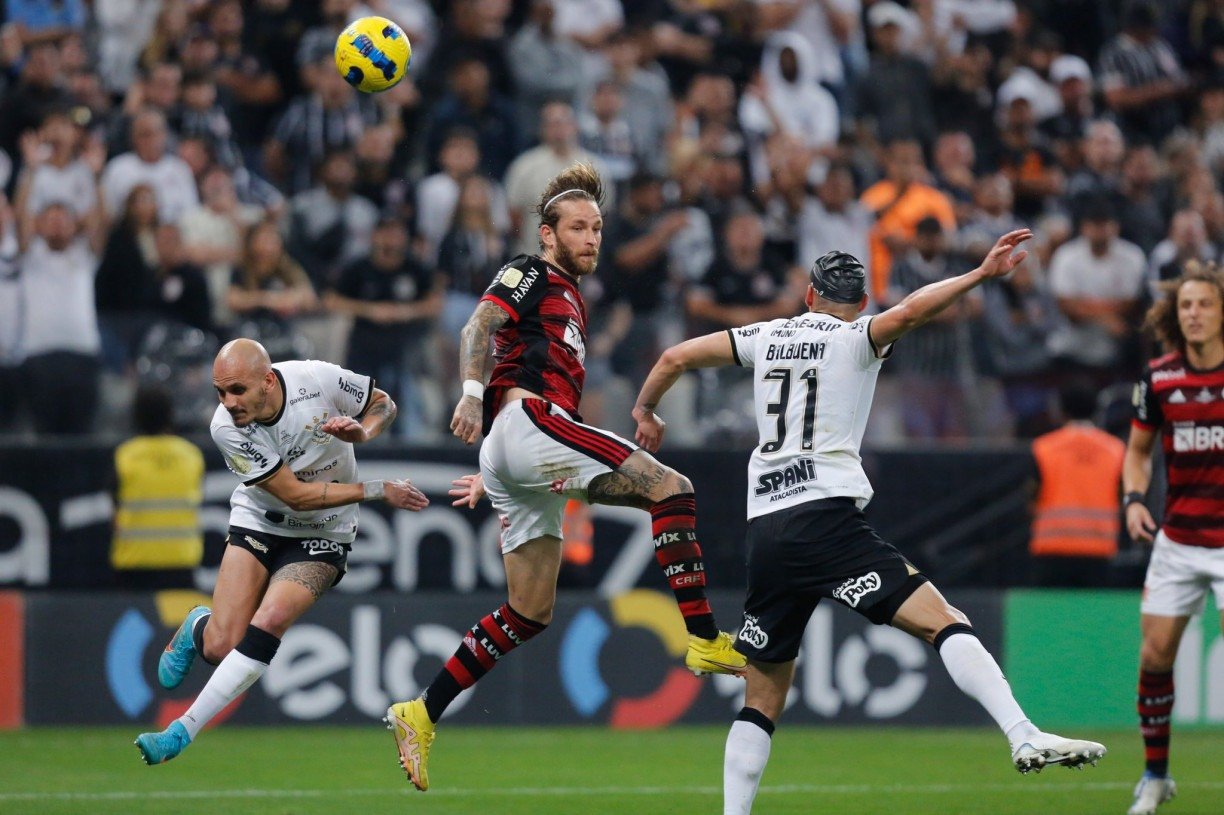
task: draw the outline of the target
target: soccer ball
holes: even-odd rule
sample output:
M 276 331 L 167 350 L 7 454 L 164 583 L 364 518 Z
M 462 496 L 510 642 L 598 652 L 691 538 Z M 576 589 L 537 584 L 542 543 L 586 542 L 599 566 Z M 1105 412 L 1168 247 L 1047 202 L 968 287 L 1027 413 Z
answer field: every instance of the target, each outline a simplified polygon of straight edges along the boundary
M 383 17 L 369 16 L 358 19 L 347 26 L 338 37 L 334 53 L 335 63 L 340 74 L 354 88 L 367 93 L 384 91 L 396 85 L 404 76 L 411 59 L 411 46 L 404 32 L 397 24 Z

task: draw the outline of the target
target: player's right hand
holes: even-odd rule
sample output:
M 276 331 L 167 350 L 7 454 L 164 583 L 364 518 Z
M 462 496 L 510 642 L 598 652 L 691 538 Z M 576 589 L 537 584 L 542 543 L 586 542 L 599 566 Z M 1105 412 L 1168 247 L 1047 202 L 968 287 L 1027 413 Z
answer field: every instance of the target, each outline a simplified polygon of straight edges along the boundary
M 454 436 L 462 440 L 466 444 L 471 445 L 477 441 L 481 432 L 483 407 L 481 400 L 465 395 L 460 400 L 455 409 L 450 426 Z
M 1026 249 L 1013 253 L 1014 248 L 1033 237 L 1033 233 L 1027 229 L 1018 229 L 1005 234 L 998 239 L 991 250 L 981 264 L 979 268 L 986 277 L 1000 277 L 1009 273 L 1029 255 Z
M 482 475 L 478 473 L 463 476 L 452 481 L 452 489 L 447 492 L 453 497 L 452 506 L 474 508 L 486 493 Z
M 637 429 L 634 437 L 639 445 L 651 453 L 657 452 L 660 446 L 665 432 L 666 422 L 652 411 L 648 411 L 635 407 L 633 411 L 633 416 L 637 421 Z
M 1148 508 L 1141 503 L 1131 503 L 1126 508 L 1125 514 L 1127 530 L 1132 540 L 1143 543 L 1152 543 L 1158 528 Z
M 396 508 L 418 511 L 429 505 L 429 499 L 407 479 L 401 480 L 390 480 L 384 481 L 384 501 Z

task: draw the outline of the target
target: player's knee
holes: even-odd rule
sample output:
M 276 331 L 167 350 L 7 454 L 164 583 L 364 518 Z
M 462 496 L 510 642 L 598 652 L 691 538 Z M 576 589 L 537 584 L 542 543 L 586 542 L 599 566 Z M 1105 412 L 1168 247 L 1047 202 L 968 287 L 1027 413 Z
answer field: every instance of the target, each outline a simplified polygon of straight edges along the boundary
M 282 637 L 288 629 L 298 614 L 297 610 L 285 603 L 269 602 L 265 601 L 251 620 L 252 625 L 277 637 Z
M 202 655 L 206 662 L 215 665 L 225 658 L 236 646 L 245 631 L 236 629 L 232 630 L 222 628 L 210 620 L 204 631 L 204 647 Z
M 1171 643 L 1161 638 L 1145 637 L 1141 645 L 1140 658 L 1141 670 L 1160 673 L 1171 671 L 1175 661 L 1177 650 Z
M 666 497 L 669 498 L 677 495 L 693 493 L 694 489 L 691 480 L 684 475 L 670 468 L 664 468 L 665 471 L 662 486 L 666 491 Z
M 512 608 L 522 616 L 541 625 L 548 625 L 552 620 L 555 604 L 555 597 L 545 600 L 538 600 L 533 603 L 525 600 L 511 601 Z

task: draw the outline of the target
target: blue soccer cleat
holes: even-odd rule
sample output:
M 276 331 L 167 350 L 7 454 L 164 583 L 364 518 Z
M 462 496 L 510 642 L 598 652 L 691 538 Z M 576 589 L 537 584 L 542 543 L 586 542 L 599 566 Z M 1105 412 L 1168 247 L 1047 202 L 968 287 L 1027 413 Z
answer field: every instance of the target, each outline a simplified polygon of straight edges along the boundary
M 191 737 L 184 726 L 177 719 L 164 731 L 157 733 L 145 733 L 138 736 L 135 742 L 145 763 L 149 765 L 154 765 L 167 762 L 180 754 L 185 747 L 191 743 Z
M 197 654 L 192 634 L 193 625 L 202 616 L 211 612 L 206 606 L 197 606 L 191 610 L 160 656 L 157 670 L 158 680 L 162 687 L 168 689 L 176 688 L 183 681 L 190 669 Z

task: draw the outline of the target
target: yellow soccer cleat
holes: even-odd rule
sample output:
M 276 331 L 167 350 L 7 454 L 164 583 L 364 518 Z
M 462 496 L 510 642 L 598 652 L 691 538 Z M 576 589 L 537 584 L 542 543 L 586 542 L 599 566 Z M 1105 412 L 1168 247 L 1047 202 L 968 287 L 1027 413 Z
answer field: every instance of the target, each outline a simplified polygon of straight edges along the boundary
M 734 649 L 734 636 L 725 632 L 720 632 L 715 639 L 709 640 L 690 634 L 688 638 L 688 648 L 685 660 L 687 668 L 698 676 L 711 673 L 727 674 L 741 676 L 745 673 L 747 658 Z
M 429 785 L 427 765 L 430 748 L 435 737 L 435 726 L 428 716 L 423 699 L 395 704 L 388 708 L 385 722 L 394 735 L 399 754 L 399 764 L 407 773 L 409 779 L 419 791 L 426 791 Z

